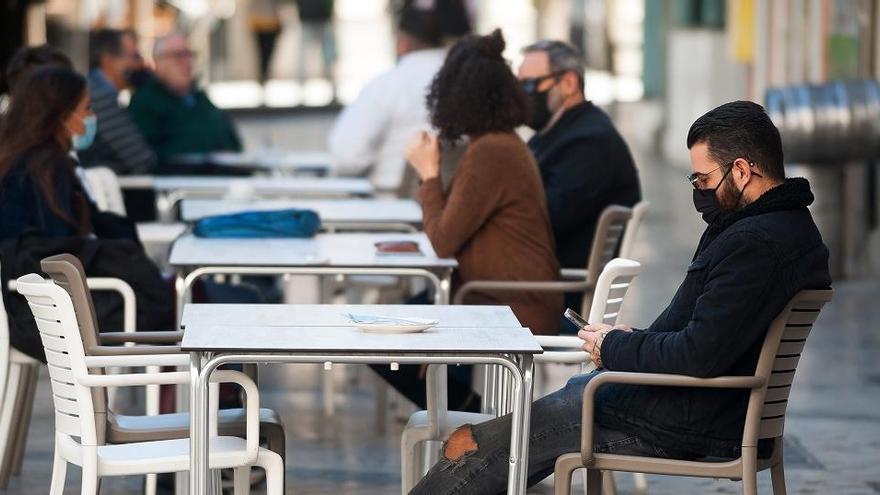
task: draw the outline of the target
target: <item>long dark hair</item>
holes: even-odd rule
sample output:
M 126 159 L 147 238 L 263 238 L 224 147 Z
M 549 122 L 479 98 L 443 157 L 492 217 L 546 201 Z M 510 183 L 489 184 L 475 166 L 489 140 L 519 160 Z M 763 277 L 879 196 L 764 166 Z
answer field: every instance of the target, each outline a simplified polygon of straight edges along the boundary
M 22 159 L 26 159 L 27 171 L 36 183 L 53 213 L 75 228 L 81 235 L 91 231 L 88 204 L 80 188 L 75 188 L 73 203 L 74 218 L 59 204 L 55 189 L 60 174 L 66 174 L 65 179 L 75 181 L 74 161 L 69 158 L 70 144 L 64 124 L 84 96 L 87 89 L 85 78 L 69 68 L 53 66 L 47 66 L 33 70 L 13 88 L 8 109 L 0 120 L 0 182 Z
M 500 30 L 496 30 L 485 36 L 468 36 L 456 43 L 450 50 L 442 67 L 433 80 L 426 100 L 433 126 L 438 129 L 441 140 L 450 143 L 462 137 L 490 132 L 509 132 L 525 122 L 527 115 L 527 100 L 525 94 L 502 54 L 506 44 Z

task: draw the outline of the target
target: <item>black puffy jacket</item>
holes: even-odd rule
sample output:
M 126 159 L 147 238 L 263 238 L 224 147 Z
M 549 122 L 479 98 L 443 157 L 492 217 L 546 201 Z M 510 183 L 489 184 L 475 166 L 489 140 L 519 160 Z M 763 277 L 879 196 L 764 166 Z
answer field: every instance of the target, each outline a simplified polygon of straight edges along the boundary
M 700 377 L 754 374 L 761 347 L 770 323 L 798 291 L 806 289 L 826 289 L 831 283 L 828 267 L 828 252 L 807 208 L 814 199 L 806 179 L 789 179 L 742 209 L 728 215 L 705 231 L 684 280 L 667 307 L 648 329 L 634 332 L 612 331 L 604 339 L 601 357 L 607 370 L 682 374 Z M 673 445 L 696 456 L 735 457 L 739 455 L 749 391 L 610 385 L 598 390 L 596 421 L 603 426 L 633 433 L 659 445 Z

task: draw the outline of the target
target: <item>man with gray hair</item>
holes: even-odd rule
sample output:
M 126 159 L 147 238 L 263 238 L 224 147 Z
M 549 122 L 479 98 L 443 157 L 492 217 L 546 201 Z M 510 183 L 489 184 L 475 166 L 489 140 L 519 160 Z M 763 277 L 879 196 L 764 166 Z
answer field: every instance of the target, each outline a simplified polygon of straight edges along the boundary
M 528 125 L 537 132 L 528 143 L 539 165 L 556 242 L 557 257 L 563 268 L 585 268 L 597 219 L 604 208 L 613 204 L 632 206 L 641 199 L 638 174 L 629 149 L 606 113 L 586 99 L 584 93 L 584 62 L 579 52 L 569 42 L 542 40 L 525 48 L 523 61 L 519 68 L 518 76 L 531 101 L 531 116 Z M 579 307 L 579 295 L 575 294 L 565 300 L 570 307 Z

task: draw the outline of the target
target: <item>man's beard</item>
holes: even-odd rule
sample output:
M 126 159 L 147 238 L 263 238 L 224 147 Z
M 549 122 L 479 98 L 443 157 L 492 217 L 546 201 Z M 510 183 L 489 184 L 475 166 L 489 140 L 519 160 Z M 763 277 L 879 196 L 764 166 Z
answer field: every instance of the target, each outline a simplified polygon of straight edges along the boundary
M 736 185 L 731 174 L 726 177 L 718 191 L 719 205 L 725 213 L 730 213 L 745 206 L 746 202 L 743 195 Z

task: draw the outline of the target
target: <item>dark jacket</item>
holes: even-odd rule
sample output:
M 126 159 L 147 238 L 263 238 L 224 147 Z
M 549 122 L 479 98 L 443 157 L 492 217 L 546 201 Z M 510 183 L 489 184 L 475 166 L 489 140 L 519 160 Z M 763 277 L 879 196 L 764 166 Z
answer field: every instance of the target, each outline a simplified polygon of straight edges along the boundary
M 701 377 L 754 374 L 761 347 L 769 325 L 799 290 L 829 288 L 828 252 L 807 208 L 814 200 L 806 179 L 789 179 L 783 184 L 768 191 L 756 201 L 725 217 L 705 231 L 684 280 L 668 306 L 647 330 L 634 332 L 612 331 L 604 339 L 601 357 L 607 370 L 681 374 Z M 696 456 L 704 455 L 734 457 L 739 456 L 748 396 L 748 391 L 610 385 L 599 390 L 596 421 L 603 426 L 633 433 L 660 445 L 673 445 Z
M 218 151 L 241 151 L 241 144 L 236 129 L 227 115 L 210 101 L 204 91 L 195 89 L 186 97 L 182 97 L 166 88 L 157 78 L 150 78 L 134 95 L 129 106 L 129 112 L 148 143 L 158 156 L 160 165 L 167 164 L 174 155 L 186 153 L 204 153 Z
M 75 228 L 66 220 L 53 211 L 38 184 L 28 171 L 27 162 L 40 151 L 28 152 L 20 158 L 0 183 L 0 240 L 17 238 L 24 235 L 44 237 L 62 237 L 76 235 Z M 57 159 L 53 166 L 58 169 L 54 176 L 53 189 L 56 203 L 69 219 L 75 218 L 74 200 L 77 195 L 87 196 L 79 179 L 74 171 L 76 165 L 73 159 L 65 155 Z M 134 223 L 125 217 L 108 212 L 100 212 L 92 201 L 87 200 L 92 231 L 97 237 L 114 239 L 119 238 L 129 239 L 140 245 Z
M 544 134 L 534 136 L 528 143 L 539 165 L 546 195 L 550 218 L 555 237 L 557 257 L 562 268 L 585 268 L 597 220 L 603 209 L 612 204 L 632 206 L 641 200 L 641 195 L 638 174 L 628 147 L 605 112 L 588 101 L 566 111 L 555 125 Z
M 81 260 L 88 277 L 110 277 L 122 279 L 133 288 L 136 299 L 136 322 L 138 331 L 174 329 L 174 301 L 173 292 L 163 279 L 156 265 L 148 258 L 139 244 L 129 239 L 104 239 L 80 237 L 45 237 L 23 236 L 19 238 L 0 240 L 0 282 L 5 288 L 8 281 L 29 273 L 42 273 L 40 262 L 45 257 L 65 253 L 72 254 Z M 3 296 L 10 323 L 10 343 L 15 349 L 46 362 L 38 331 L 25 299 L 17 293 L 3 290 Z M 94 291 L 92 295 L 101 332 L 121 331 L 123 327 L 123 302 L 118 294 L 107 291 Z

